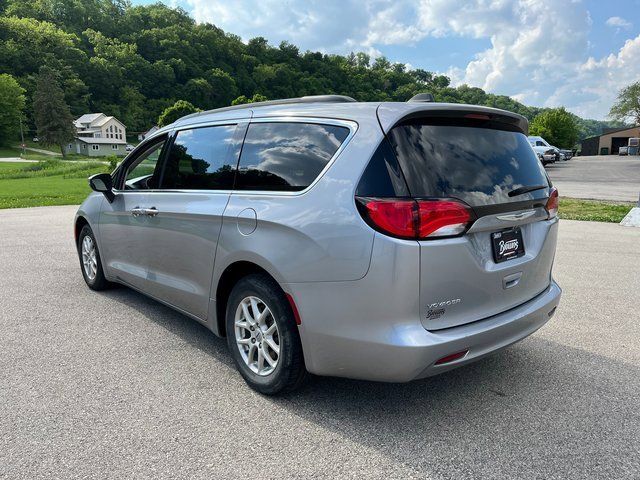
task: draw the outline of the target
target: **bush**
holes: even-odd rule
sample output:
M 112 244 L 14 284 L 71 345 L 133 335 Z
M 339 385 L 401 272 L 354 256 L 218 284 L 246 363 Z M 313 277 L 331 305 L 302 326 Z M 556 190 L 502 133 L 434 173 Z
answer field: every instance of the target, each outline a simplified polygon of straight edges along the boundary
M 115 170 L 120 162 L 120 158 L 114 155 L 111 155 L 104 158 L 109 163 L 109 167 L 111 171 Z
M 182 117 L 190 114 L 200 112 L 201 110 L 197 108 L 189 102 L 182 100 L 177 100 L 175 104 L 165 109 L 158 119 L 158 126 L 162 127 L 170 124 Z

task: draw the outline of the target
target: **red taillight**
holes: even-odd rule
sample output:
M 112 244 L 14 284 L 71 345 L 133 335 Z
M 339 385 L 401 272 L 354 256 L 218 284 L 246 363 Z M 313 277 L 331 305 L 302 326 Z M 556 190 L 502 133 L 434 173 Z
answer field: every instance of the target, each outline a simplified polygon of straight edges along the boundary
M 548 213 L 548 218 L 552 218 L 556 217 L 558 211 L 559 203 L 559 197 L 558 190 L 554 187 L 552 187 L 550 193 L 548 200 L 546 204 L 545 208 Z
M 415 229 L 415 216 L 416 204 L 415 200 L 389 199 L 366 199 L 364 205 L 369 220 L 380 230 L 393 236 L 404 238 L 415 238 L 416 234 Z
M 459 235 L 465 232 L 474 217 L 473 213 L 469 207 L 461 201 L 444 199 L 431 200 L 363 198 L 359 196 L 358 201 L 362 214 L 371 226 L 382 232 L 396 237 L 408 239 L 416 239 L 439 238 Z
M 420 222 L 419 227 L 419 238 L 433 237 L 452 236 L 463 233 L 467 228 L 472 216 L 471 211 L 469 207 L 457 201 L 445 200 L 438 200 L 434 201 L 418 201 Z

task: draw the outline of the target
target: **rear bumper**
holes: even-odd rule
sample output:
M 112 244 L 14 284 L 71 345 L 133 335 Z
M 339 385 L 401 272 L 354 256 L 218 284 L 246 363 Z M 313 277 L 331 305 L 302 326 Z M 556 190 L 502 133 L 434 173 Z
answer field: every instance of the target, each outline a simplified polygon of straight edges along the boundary
M 551 318 L 560 300 L 561 288 L 553 281 L 543 293 L 528 302 L 503 313 L 465 325 L 436 331 L 426 331 L 418 321 L 412 322 L 405 318 L 383 322 L 373 320 L 367 325 L 357 321 L 358 328 L 353 328 L 353 323 L 346 314 L 336 322 L 325 316 L 323 322 L 324 326 L 302 311 L 302 323 L 300 330 L 308 370 L 314 374 L 391 382 L 404 382 L 435 375 L 472 362 L 527 337 L 541 327 Z M 443 365 L 434 365 L 438 359 L 465 350 L 469 351 L 463 358 Z M 296 292 L 305 311 L 305 297 L 312 301 L 307 295 L 324 296 L 314 288 L 315 292 Z M 325 301 L 325 312 L 333 310 Z M 387 297 L 388 303 L 394 303 L 393 299 Z M 334 327 L 326 329 L 328 323 Z

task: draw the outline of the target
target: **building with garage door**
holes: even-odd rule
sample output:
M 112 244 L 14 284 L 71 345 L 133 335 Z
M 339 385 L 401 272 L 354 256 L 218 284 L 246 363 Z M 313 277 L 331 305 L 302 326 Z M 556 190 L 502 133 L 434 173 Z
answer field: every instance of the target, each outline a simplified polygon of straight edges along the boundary
M 601 135 L 588 138 L 581 142 L 581 156 L 592 155 L 601 155 L 618 154 L 619 147 L 628 145 L 629 138 L 640 137 L 640 126 L 630 127 L 620 129 L 606 129 Z

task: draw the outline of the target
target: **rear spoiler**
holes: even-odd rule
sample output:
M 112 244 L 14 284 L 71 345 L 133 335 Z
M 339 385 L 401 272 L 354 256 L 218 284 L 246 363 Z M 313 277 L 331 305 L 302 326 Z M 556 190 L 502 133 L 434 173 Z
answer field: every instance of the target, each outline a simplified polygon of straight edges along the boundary
M 518 131 L 526 135 L 528 134 L 528 119 L 518 114 L 495 108 L 480 106 L 461 104 L 433 103 L 409 103 L 386 103 L 380 104 L 377 110 L 377 114 L 380 125 L 385 134 L 398 124 L 421 118 L 428 118 L 441 121 L 452 120 L 456 119 L 491 123 L 496 129 L 496 125 L 502 126 L 506 129 Z

